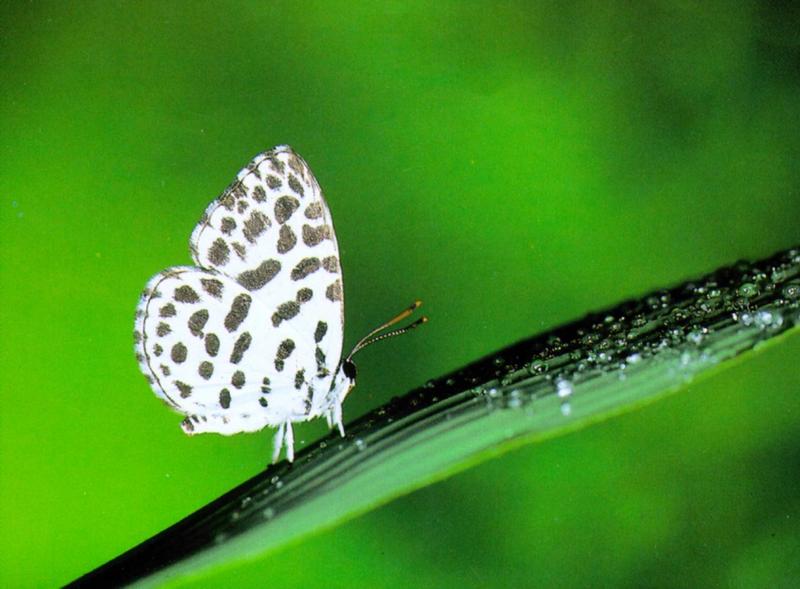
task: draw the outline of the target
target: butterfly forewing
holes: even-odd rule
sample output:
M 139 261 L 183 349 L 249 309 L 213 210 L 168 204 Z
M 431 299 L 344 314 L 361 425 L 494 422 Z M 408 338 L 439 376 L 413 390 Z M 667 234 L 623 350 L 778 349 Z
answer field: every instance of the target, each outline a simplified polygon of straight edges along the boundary
M 329 389 L 341 355 L 343 328 L 343 291 L 338 249 L 330 214 L 319 187 L 305 162 L 286 146 L 258 155 L 237 175 L 237 179 L 208 208 L 191 236 L 190 249 L 198 267 L 179 267 L 162 272 L 150 281 L 137 309 L 137 350 L 142 368 L 157 394 L 184 414 L 206 419 L 205 423 L 197 421 L 194 430 L 227 433 L 250 431 L 323 412 L 327 408 L 319 406 Z

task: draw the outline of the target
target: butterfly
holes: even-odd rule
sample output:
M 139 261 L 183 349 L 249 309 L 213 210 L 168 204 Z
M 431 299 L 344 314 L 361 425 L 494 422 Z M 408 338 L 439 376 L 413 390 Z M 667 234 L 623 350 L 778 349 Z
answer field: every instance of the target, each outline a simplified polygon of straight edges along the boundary
M 343 285 L 338 245 L 329 208 L 307 163 L 288 146 L 278 146 L 251 159 L 225 191 L 208 206 L 190 237 L 190 250 L 195 266 L 171 267 L 150 278 L 137 306 L 134 333 L 135 351 L 139 366 L 157 396 L 186 417 L 180 424 L 187 435 L 211 432 L 228 435 L 277 426 L 272 461 L 276 462 L 284 445 L 288 460 L 294 460 L 293 424 L 323 416 L 344 435 L 341 404 L 356 382 L 356 368 L 351 357 L 367 345 L 408 331 L 427 321 L 425 316 L 404 327 L 385 331 L 418 309 L 419 300 L 362 338 L 348 355 L 342 359 L 344 318 Z

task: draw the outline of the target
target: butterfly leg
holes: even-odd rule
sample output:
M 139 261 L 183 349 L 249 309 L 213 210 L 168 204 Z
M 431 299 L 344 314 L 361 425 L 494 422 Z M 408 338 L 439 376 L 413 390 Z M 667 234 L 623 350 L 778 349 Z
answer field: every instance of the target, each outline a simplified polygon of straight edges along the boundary
M 331 408 L 329 413 L 327 417 L 329 426 L 333 426 L 334 423 L 337 426 L 341 436 L 344 437 L 345 435 L 342 419 L 342 406 L 340 402 L 334 404 Z
M 285 441 L 287 452 L 287 458 L 289 462 L 293 462 L 294 458 L 294 446 L 293 431 L 291 421 L 287 421 L 285 425 Z
M 285 436 L 285 424 L 281 424 L 278 429 L 275 435 L 273 445 L 272 464 L 276 463 L 278 460 L 282 449 Z

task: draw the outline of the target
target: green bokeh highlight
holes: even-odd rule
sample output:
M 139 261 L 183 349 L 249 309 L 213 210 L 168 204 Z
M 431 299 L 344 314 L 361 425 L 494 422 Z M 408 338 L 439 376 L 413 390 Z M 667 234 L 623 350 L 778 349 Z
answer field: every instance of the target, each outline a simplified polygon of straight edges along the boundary
M 344 408 L 349 420 L 410 388 L 507 344 L 595 309 L 743 258 L 759 258 L 800 241 L 800 32 L 799 14 L 748 3 L 381 2 L 45 3 L 0 4 L 0 396 L 0 586 L 60 585 L 167 526 L 261 469 L 270 455 L 270 435 L 185 437 L 178 420 L 152 396 L 133 359 L 131 334 L 135 299 L 149 277 L 164 267 L 189 261 L 187 238 L 203 209 L 253 154 L 278 143 L 289 143 L 308 160 L 326 191 L 342 249 L 347 304 L 346 345 L 418 296 L 432 322 L 414 335 L 378 346 L 360 356 L 358 386 Z M 768 586 L 800 576 L 798 340 L 794 338 L 656 405 L 559 439 L 521 449 L 263 559 L 221 571 L 191 586 L 417 587 L 627 586 Z M 325 431 L 317 422 L 297 429 L 300 446 Z

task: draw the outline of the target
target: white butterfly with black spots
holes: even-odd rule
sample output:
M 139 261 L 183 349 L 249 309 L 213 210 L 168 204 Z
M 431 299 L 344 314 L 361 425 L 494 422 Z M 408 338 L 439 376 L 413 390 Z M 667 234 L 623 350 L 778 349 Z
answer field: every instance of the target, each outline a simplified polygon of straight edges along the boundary
M 152 277 L 142 294 L 136 312 L 134 339 L 139 366 L 155 392 L 170 406 L 187 417 L 180 424 L 186 434 L 213 432 L 226 435 L 258 431 L 267 426 L 278 427 L 272 460 L 276 462 L 284 445 L 290 462 L 294 458 L 292 424 L 323 416 L 343 434 L 342 403 L 355 383 L 356 371 L 351 356 L 372 342 L 405 332 L 426 321 L 425 316 L 404 328 L 379 333 L 407 316 L 420 305 L 419 301 L 363 338 L 346 358 L 341 358 L 344 325 L 343 288 L 339 252 L 330 212 L 317 182 L 305 161 L 288 146 L 279 146 L 255 157 L 237 176 L 234 182 L 208 207 L 190 237 L 190 250 L 196 266 L 175 266 Z

